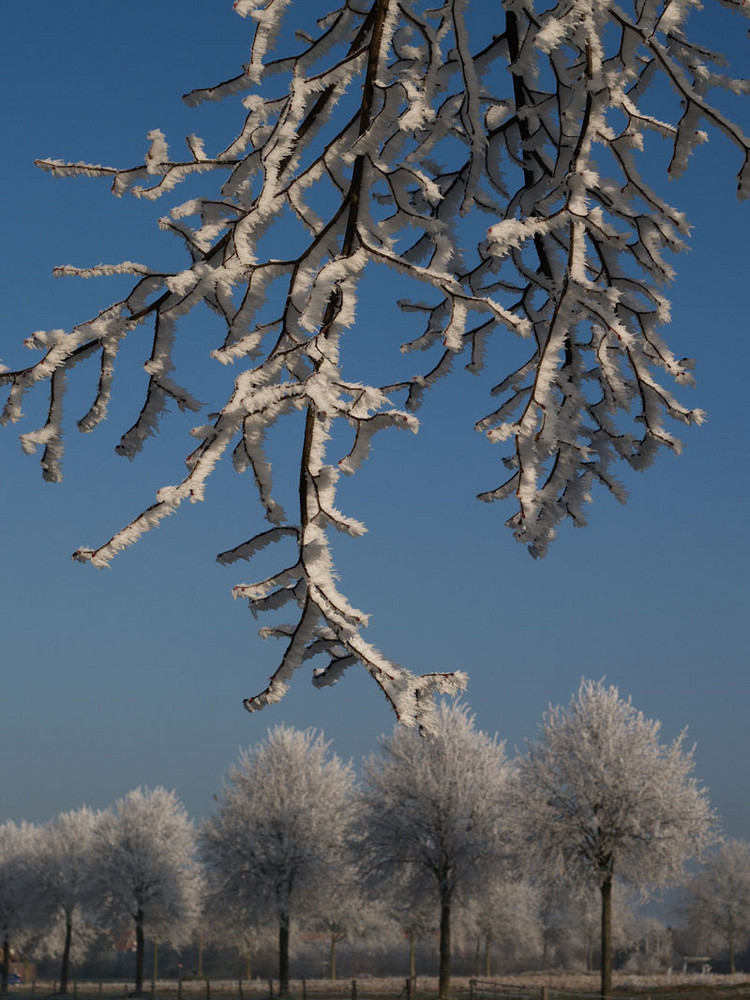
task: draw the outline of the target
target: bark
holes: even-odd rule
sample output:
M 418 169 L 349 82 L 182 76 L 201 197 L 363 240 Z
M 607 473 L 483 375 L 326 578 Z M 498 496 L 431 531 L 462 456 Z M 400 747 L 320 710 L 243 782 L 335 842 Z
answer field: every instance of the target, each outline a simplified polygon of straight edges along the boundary
M 439 1000 L 447 1000 L 450 994 L 451 958 L 450 901 L 442 901 L 441 907 L 439 953 Z
M 5 996 L 8 992 L 8 984 L 10 968 L 10 945 L 7 935 L 3 940 L 2 968 L 0 970 L 0 992 Z
M 415 929 L 412 926 L 409 930 L 409 975 L 412 985 L 412 990 L 416 979 L 416 949 L 417 937 Z
M 600 959 L 601 977 L 600 995 L 602 1000 L 609 1000 L 612 989 L 612 874 L 607 874 L 601 884 L 601 955 Z
M 72 942 L 72 915 L 66 912 L 65 929 L 65 937 L 62 957 L 59 990 L 60 994 L 66 994 L 68 990 L 70 967 L 70 958 Z
M 135 993 L 139 994 L 143 992 L 144 959 L 144 914 L 143 909 L 139 908 L 136 915 L 136 962 Z
M 31 980 L 30 972 L 31 950 L 31 942 L 28 938 L 24 950 L 23 981 L 24 984 L 29 983 Z
M 279 971 L 280 993 L 283 997 L 289 994 L 289 940 L 290 936 L 289 915 L 285 913 L 279 917 Z
M 549 957 L 549 943 L 550 929 L 545 919 L 542 931 L 542 970 L 547 972 Z
M 330 944 L 329 970 L 330 974 L 329 977 L 331 981 L 336 980 L 336 947 L 337 939 L 335 933 L 331 933 Z
M 594 940 L 592 936 L 588 934 L 586 941 L 586 972 L 592 972 L 595 968 L 595 955 Z
M 491 976 L 491 951 L 492 941 L 491 937 L 488 933 L 485 937 L 485 953 L 484 972 L 485 978 L 489 979 Z

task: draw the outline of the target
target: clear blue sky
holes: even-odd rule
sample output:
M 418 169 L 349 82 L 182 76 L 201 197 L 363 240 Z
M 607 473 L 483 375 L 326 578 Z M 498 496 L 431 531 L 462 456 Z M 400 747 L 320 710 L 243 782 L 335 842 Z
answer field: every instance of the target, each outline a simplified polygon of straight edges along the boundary
M 565 529 L 546 560 L 533 562 L 502 525 L 511 510 L 477 503 L 475 494 L 498 483 L 497 457 L 471 428 L 484 402 L 469 399 L 470 377 L 440 389 L 425 407 L 420 435 L 381 436 L 369 464 L 341 494 L 348 513 L 366 520 L 371 534 L 339 549 L 339 569 L 353 599 L 374 615 L 369 636 L 385 652 L 416 671 L 466 669 L 472 677 L 467 697 L 482 727 L 505 737 L 511 751 L 533 736 L 546 705 L 568 700 L 583 676 L 606 677 L 673 738 L 686 724 L 697 747 L 698 774 L 708 786 L 729 835 L 750 838 L 750 681 L 748 677 L 748 285 L 750 206 L 734 200 L 736 155 L 715 137 L 695 157 L 692 175 L 666 192 L 695 223 L 692 253 L 678 259 L 669 342 L 678 354 L 697 357 L 698 389 L 682 395 L 709 412 L 706 426 L 683 434 L 686 450 L 679 460 L 665 453 L 647 474 L 626 477 L 632 496 L 626 508 L 599 493 L 586 530 Z M 214 555 L 256 532 L 260 516 L 250 480 L 221 472 L 203 505 L 183 510 L 101 572 L 69 560 L 75 547 L 100 543 L 178 475 L 192 418 L 166 422 L 166 437 L 132 465 L 112 452 L 129 416 L 119 400 L 107 425 L 90 437 L 77 434 L 71 412 L 65 483 L 43 484 L 36 460 L 22 455 L 14 427 L 1 430 L 3 546 L 0 817 L 40 821 L 84 803 L 100 808 L 139 784 L 174 787 L 196 819 L 208 814 L 228 763 L 276 722 L 321 727 L 342 756 L 360 758 L 394 722 L 380 694 L 362 672 L 353 671 L 335 688 L 317 692 L 301 674 L 285 702 L 250 717 L 241 699 L 260 690 L 277 662 L 278 648 L 257 639 L 254 619 L 228 595 L 232 584 L 254 578 L 252 568 L 217 566 Z M 105 181 L 55 181 L 32 166 L 40 155 L 132 166 L 144 155 L 146 131 L 161 126 L 176 147 L 187 133 L 211 131 L 217 106 L 190 112 L 178 99 L 183 92 L 234 74 L 246 58 L 250 24 L 234 16 L 229 0 L 131 0 L 127 5 L 43 1 L 8 6 L 4 15 L 3 94 L 3 322 L 0 358 L 12 366 L 24 357 L 17 345 L 34 329 L 72 326 L 112 300 L 121 289 L 114 283 L 51 279 L 54 264 L 177 259 L 180 247 L 154 225 L 167 206 L 112 199 Z M 716 18 L 717 36 L 748 64 L 745 27 Z M 362 337 L 377 311 L 362 309 Z

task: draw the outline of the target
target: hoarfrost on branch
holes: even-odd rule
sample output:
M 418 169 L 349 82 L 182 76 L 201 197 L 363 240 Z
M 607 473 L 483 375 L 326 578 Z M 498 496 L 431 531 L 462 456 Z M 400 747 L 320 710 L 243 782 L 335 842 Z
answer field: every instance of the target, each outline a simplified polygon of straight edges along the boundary
M 333 684 L 350 665 L 360 663 L 372 675 L 404 724 L 431 728 L 433 695 L 465 685 L 464 674 L 412 676 L 364 640 L 367 615 L 351 605 L 336 583 L 329 529 L 358 537 L 366 527 L 336 507 L 337 482 L 366 459 L 373 434 L 388 427 L 417 431 L 415 412 L 425 391 L 459 364 L 479 372 L 489 338 L 525 337 L 529 349 L 520 366 L 497 373 L 496 403 L 475 426 L 505 450 L 506 478 L 479 496 L 486 501 L 515 498 L 516 510 L 507 523 L 534 555 L 543 555 L 563 518 L 582 525 L 594 483 L 625 499 L 613 468 L 618 460 L 643 469 L 661 446 L 680 449 L 664 418 L 699 424 L 702 411 L 685 407 L 665 383 L 690 384 L 692 363 L 673 354 L 658 335 L 670 312 L 663 288 L 672 277 L 669 255 L 684 248 L 689 224 L 644 178 L 638 164 L 646 144 L 671 150 L 670 174 L 678 175 L 709 130 L 721 132 L 737 150 L 739 196 L 750 190 L 750 140 L 716 103 L 721 91 L 746 96 L 749 82 L 725 75 L 722 61 L 687 33 L 694 0 L 568 0 L 541 11 L 529 0 L 509 0 L 481 11 L 464 0 L 433 6 L 414 0 L 349 0 L 314 21 L 319 5 L 285 0 L 236 0 L 237 13 L 256 22 L 248 62 L 237 76 L 185 96 L 191 106 L 241 95 L 245 118 L 229 144 L 211 156 L 200 137 L 189 136 L 187 157 L 175 159 L 161 130 L 152 130 L 143 164 L 124 169 L 87 163 L 39 161 L 52 175 L 107 177 L 115 194 L 156 200 L 199 173 L 218 178 L 212 192 L 172 208 L 159 225 L 185 242 L 189 265 L 167 274 L 134 262 L 57 269 L 61 276 L 133 275 L 130 294 L 71 331 L 36 332 L 26 343 L 41 356 L 26 368 L 0 374 L 9 392 L 2 419 L 17 422 L 24 394 L 42 382 L 48 385 L 49 409 L 45 426 L 22 434 L 24 451 L 41 450 L 43 476 L 61 479 L 65 376 L 78 361 L 99 359 L 98 388 L 78 427 L 88 433 L 106 417 L 121 342 L 141 323 L 154 327 L 143 407 L 117 447 L 122 456 L 135 457 L 169 405 L 197 413 L 201 404 L 173 373 L 180 317 L 204 302 L 222 319 L 226 335 L 211 354 L 216 362 L 238 368 L 230 396 L 196 428 L 184 480 L 160 489 L 155 501 L 102 545 L 77 550 L 75 557 L 100 568 L 184 503 L 203 500 L 207 477 L 228 454 L 238 472 L 252 471 L 270 528 L 218 557 L 227 564 L 281 539 L 295 546 L 295 558 L 265 580 L 233 588 L 256 611 L 296 608 L 292 621 L 262 630 L 285 644 L 280 664 L 264 690 L 244 702 L 250 711 L 282 698 L 296 669 L 321 654 L 329 664 L 312 672 L 315 685 Z M 427 352 L 422 373 L 381 386 L 343 377 L 340 350 L 365 272 L 383 265 L 412 280 L 426 301 L 403 302 L 404 324 L 422 319 L 401 350 Z M 305 413 L 299 449 L 299 511 L 286 513 L 277 499 L 264 439 L 279 419 L 293 411 Z M 649 102 L 660 77 L 678 97 L 680 109 L 662 121 L 661 101 Z M 279 231 L 287 257 L 263 252 L 265 237 Z M 348 424 L 352 446 L 342 455 L 333 431 Z M 749 14 L 744 4 L 723 0 L 726 16 Z M 311 24 L 292 33 L 288 19 Z
M 703 868 L 682 891 L 680 909 L 686 920 L 690 944 L 699 953 L 708 950 L 714 955 L 718 949 L 726 950 L 730 974 L 736 974 L 737 958 L 750 942 L 750 844 L 743 840 L 729 839 L 720 844 L 715 852 L 707 858 Z

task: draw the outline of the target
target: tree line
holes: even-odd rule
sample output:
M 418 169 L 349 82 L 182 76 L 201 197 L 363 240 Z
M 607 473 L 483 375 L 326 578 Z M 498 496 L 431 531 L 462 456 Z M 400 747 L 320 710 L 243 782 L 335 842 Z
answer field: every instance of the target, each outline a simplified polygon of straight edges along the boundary
M 659 723 L 648 719 L 613 687 L 585 680 L 568 705 L 550 708 L 526 753 L 511 760 L 499 739 L 478 730 L 466 705 L 442 705 L 430 739 L 399 725 L 363 763 L 360 776 L 334 753 L 321 733 L 276 726 L 262 742 L 243 751 L 228 772 L 211 817 L 196 826 L 175 794 L 162 788 L 133 790 L 106 810 L 80 808 L 40 825 L 10 821 L 0 825 L 0 932 L 2 936 L 2 990 L 7 992 L 11 952 L 31 948 L 60 958 L 59 992 L 68 992 L 74 953 L 95 930 L 135 935 L 135 992 L 144 990 L 145 939 L 183 947 L 200 931 L 249 955 L 272 926 L 277 939 L 278 975 L 283 992 L 290 979 L 290 940 L 297 927 L 323 932 L 330 944 L 329 974 L 335 978 L 336 944 L 349 935 L 408 936 L 412 977 L 416 940 L 426 933 L 437 934 L 440 997 L 449 996 L 454 930 L 484 943 L 487 976 L 493 943 L 531 963 L 549 964 L 556 925 L 577 926 L 599 950 L 602 996 L 611 991 L 613 950 L 626 918 L 628 889 L 643 897 L 686 878 L 686 862 L 697 857 L 705 863 L 682 892 L 685 930 L 705 948 L 726 950 L 731 970 L 750 939 L 750 845 L 721 838 L 707 791 L 695 777 L 693 756 L 683 734 L 671 742 L 659 740 Z

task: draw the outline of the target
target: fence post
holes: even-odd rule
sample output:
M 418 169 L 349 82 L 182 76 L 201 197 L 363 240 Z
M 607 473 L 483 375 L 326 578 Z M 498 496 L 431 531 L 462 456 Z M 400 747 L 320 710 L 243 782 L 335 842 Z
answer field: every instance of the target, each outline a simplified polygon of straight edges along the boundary
M 74 978 L 73 983 L 73 994 L 74 1000 L 77 1000 L 78 993 L 77 986 L 77 982 Z
M 98 987 L 98 997 L 101 998 L 102 996 L 103 989 L 103 985 L 102 980 L 99 980 Z
M 269 997 L 273 1000 L 274 993 L 273 992 L 273 981 L 270 977 L 269 980 Z
M 357 983 L 356 979 L 353 979 L 351 989 L 351 1000 L 357 1000 Z
M 405 981 L 405 992 L 406 1000 L 412 1000 L 412 986 L 411 979 L 407 978 Z
M 211 991 L 210 980 L 207 976 L 206 979 L 206 1000 L 211 1000 Z
M 183 983 L 182 978 L 182 974 L 181 969 L 178 976 L 177 985 L 177 996 L 178 1000 L 182 1000 L 182 989 Z
M 548 987 L 544 985 L 541 989 L 541 1000 L 548 1000 Z
M 241 977 L 238 982 L 238 990 L 239 1000 L 244 1000 L 243 987 L 243 981 Z
M 469 992 L 470 1000 L 475 1000 L 476 994 L 476 979 L 472 978 L 469 982 Z
M 302 980 L 302 992 L 303 1000 L 307 1000 L 307 993 L 306 980 L 304 977 Z

